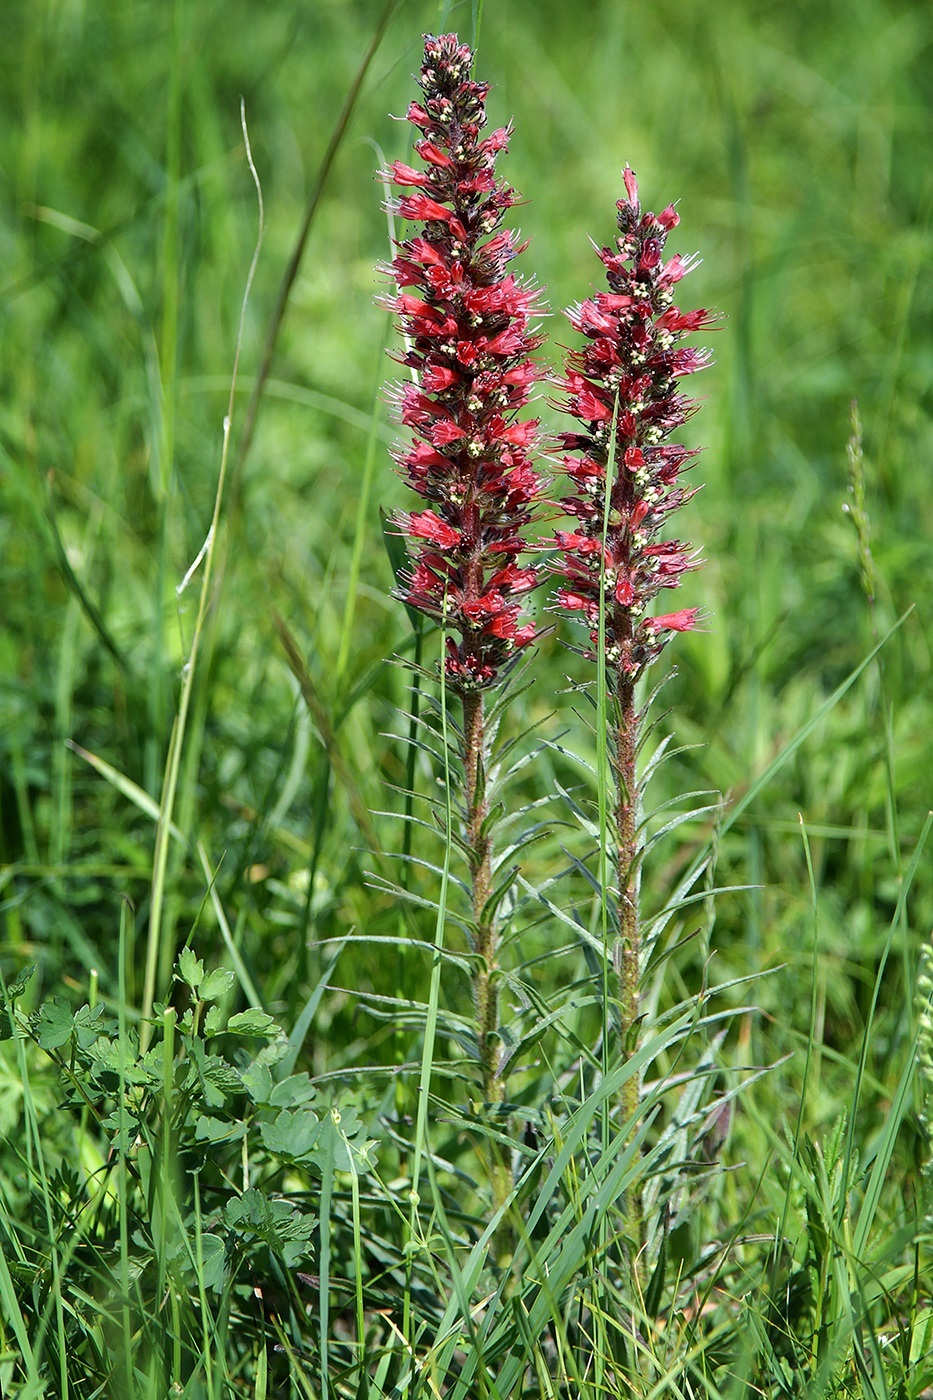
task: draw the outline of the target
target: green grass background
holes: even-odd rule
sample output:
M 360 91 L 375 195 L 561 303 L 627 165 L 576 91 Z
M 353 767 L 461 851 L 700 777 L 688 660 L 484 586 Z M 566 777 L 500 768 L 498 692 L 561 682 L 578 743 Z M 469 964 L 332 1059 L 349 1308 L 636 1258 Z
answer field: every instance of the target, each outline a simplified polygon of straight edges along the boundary
M 546 288 L 550 363 L 573 338 L 559 311 L 600 281 L 590 242 L 611 237 L 622 163 L 633 165 L 649 208 L 678 199 L 682 222 L 670 246 L 704 257 L 681 300 L 723 312 L 689 440 L 705 445 L 681 531 L 702 544 L 706 563 L 680 595 L 710 612 L 707 630 L 675 641 L 665 723 L 687 748 L 657 781 L 656 798 L 707 787 L 738 798 L 909 607 L 915 610 L 873 664 L 760 791 L 721 843 L 718 881 L 751 887 L 720 899 L 711 939 L 717 978 L 767 970 L 736 1050 L 749 1063 L 778 1063 L 735 1124 L 733 1159 L 761 1169 L 780 1120 L 797 1121 L 812 978 L 819 1054 L 801 1112 L 818 1138 L 851 1101 L 856 1063 L 890 921 L 931 800 L 930 598 L 932 578 L 933 24 L 928 6 L 870 0 L 764 3 L 486 0 L 476 71 L 492 82 L 491 119 L 516 123 L 503 173 L 522 193 L 523 268 Z M 258 222 L 237 114 L 242 94 L 265 205 L 265 239 L 246 324 L 233 450 L 280 280 L 338 113 L 382 10 L 369 0 L 132 4 L 122 0 L 7 0 L 0 17 L 0 957 L 6 975 L 37 961 L 30 1004 L 65 988 L 82 1000 L 94 968 L 103 998 L 116 997 L 120 897 L 133 901 L 134 1005 L 140 1002 L 154 824 L 67 745 L 71 739 L 158 799 L 198 587 L 175 593 L 210 524 L 240 302 Z M 381 387 L 392 374 L 375 264 L 389 255 L 376 168 L 409 148 L 404 115 L 426 30 L 473 31 L 473 6 L 401 0 L 373 62 L 325 188 L 288 309 L 253 448 L 224 512 L 222 588 L 215 599 L 183 757 L 176 822 L 204 842 L 237 944 L 267 1007 L 291 1025 L 322 962 L 317 941 L 351 932 L 395 934 L 398 909 L 365 879 L 402 842 L 397 785 L 404 782 L 404 674 L 380 662 L 410 645 L 409 620 L 394 600 L 378 514 L 407 504 L 386 451 L 395 434 Z M 309 1038 L 307 1068 L 319 1073 L 395 1061 L 396 1031 L 356 1012 L 356 991 L 427 993 L 424 963 L 361 947 L 344 954 Z M 933 878 L 921 860 L 881 987 L 857 1134 L 869 1161 L 915 1026 L 911 1005 L 921 943 L 933 919 Z M 565 690 L 583 664 L 552 635 L 540 644 L 523 713 L 585 757 L 593 744 Z M 194 936 L 202 957 L 225 957 L 197 860 L 171 853 L 167 946 Z M 856 535 L 845 515 L 850 400 L 864 420 L 867 498 L 878 587 L 874 618 L 860 586 Z M 923 1149 L 916 1114 L 907 1115 L 889 1185 L 890 1211 L 911 1206 Z M 582 777 L 579 766 L 552 753 L 524 773 L 514 800 L 528 803 Z M 704 830 L 698 822 L 665 848 L 650 872 L 649 898 L 658 905 Z M 300 700 L 273 623 L 277 611 L 300 643 L 320 706 L 310 714 Z M 15 1137 L 23 1109 L 12 1058 L 3 1059 L 0 1128 Z M 561 937 L 545 924 L 530 932 L 525 956 L 543 955 Z M 810 834 L 817 910 L 815 921 L 799 820 Z M 690 988 L 703 964 L 689 954 L 671 975 Z M 363 490 L 369 433 L 375 432 L 372 488 Z M 546 874 L 554 844 L 532 861 L 531 878 Z

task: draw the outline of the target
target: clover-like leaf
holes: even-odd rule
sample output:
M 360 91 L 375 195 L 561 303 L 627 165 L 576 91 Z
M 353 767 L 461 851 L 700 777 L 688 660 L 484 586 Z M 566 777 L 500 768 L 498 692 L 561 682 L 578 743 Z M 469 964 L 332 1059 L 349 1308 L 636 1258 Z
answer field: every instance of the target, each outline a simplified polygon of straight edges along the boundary
M 200 1260 L 199 1277 L 205 1287 L 217 1293 L 222 1293 L 225 1284 L 226 1268 L 225 1270 L 226 1254 L 224 1241 L 216 1235 L 206 1232 L 201 1235 L 200 1244 Z
M 60 997 L 56 997 L 50 1002 L 44 1003 L 35 1017 L 34 1026 L 36 1038 L 40 1047 L 46 1050 L 58 1049 L 69 1041 L 74 1029 L 74 1015 L 67 1001 Z
M 177 966 L 177 975 L 190 987 L 192 991 L 197 992 L 204 975 L 204 964 L 196 955 L 190 947 L 185 947 L 179 955 Z
M 265 1104 L 269 1102 L 273 1091 L 273 1083 L 271 1074 L 267 1066 L 257 1061 L 253 1061 L 241 1074 L 243 1085 L 253 1102 L 257 1104 Z
M 203 1033 L 206 1038 L 210 1038 L 224 1031 L 226 1027 L 226 1018 L 220 1007 L 212 1004 L 206 1011 L 203 1024 Z
M 195 1140 L 201 1142 L 207 1142 L 212 1144 L 224 1142 L 233 1143 L 241 1140 L 246 1132 L 246 1125 L 243 1121 L 222 1119 L 202 1114 L 198 1116 L 195 1125 Z
M 78 1043 L 82 1049 L 90 1049 L 102 1035 L 115 1035 L 118 1028 L 115 1020 L 106 1018 L 106 1008 L 100 1003 L 92 1009 L 86 1004 L 74 1015 L 74 1030 Z
M 227 992 L 235 981 L 235 973 L 227 969 L 219 968 L 213 970 L 204 977 L 199 984 L 198 991 L 199 998 L 204 1001 L 216 1001 Z
M 308 1102 L 315 1096 L 315 1090 L 309 1076 L 305 1071 L 287 1077 L 275 1085 L 268 1100 L 271 1104 L 281 1107 L 294 1107 Z
M 316 1114 L 311 1109 L 299 1109 L 294 1112 L 284 1108 L 273 1122 L 260 1124 L 260 1131 L 266 1147 L 278 1156 L 298 1161 L 306 1157 L 314 1149 L 321 1126 Z
M 296 1210 L 288 1201 L 270 1199 L 255 1188 L 248 1188 L 243 1195 L 228 1202 L 223 1211 L 223 1220 L 226 1226 L 247 1243 L 254 1238 L 260 1239 L 276 1252 L 287 1266 L 291 1267 L 298 1263 L 309 1251 L 314 1222 L 312 1217 Z
M 274 1018 L 266 1013 L 256 1009 L 251 1009 L 232 1015 L 227 1024 L 226 1032 L 251 1037 L 273 1036 L 279 1034 L 279 1028 Z

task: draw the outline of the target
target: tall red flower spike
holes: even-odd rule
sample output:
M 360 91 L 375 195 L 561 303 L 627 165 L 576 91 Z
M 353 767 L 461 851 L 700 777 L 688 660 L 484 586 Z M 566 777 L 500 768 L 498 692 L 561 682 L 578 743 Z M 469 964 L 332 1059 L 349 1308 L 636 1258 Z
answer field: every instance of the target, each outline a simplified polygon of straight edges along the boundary
M 540 373 L 529 357 L 541 342 L 529 327 L 538 294 L 505 270 L 523 246 L 500 223 L 518 198 L 512 187 L 495 179 L 496 157 L 507 148 L 511 128 L 501 128 L 482 138 L 488 85 L 471 79 L 473 53 L 453 35 L 427 36 L 420 78 L 423 100 L 411 103 L 407 116 L 421 135 L 415 144 L 423 169 L 394 161 L 387 176 L 406 192 L 391 205 L 400 217 L 423 226 L 400 244 L 390 269 L 399 291 L 387 304 L 397 313 L 408 348 L 399 361 L 415 371 L 416 381 L 398 389 L 402 422 L 413 430 L 414 444 L 395 453 L 399 468 L 429 508 L 396 517 L 409 539 L 411 569 L 401 578 L 403 601 L 447 626 L 447 683 L 461 695 L 493 685 L 508 660 L 536 637 L 533 624 L 521 620 L 523 596 L 537 583 L 535 568 L 516 562 L 526 546 L 519 533 L 528 522 L 542 483 L 531 466 L 538 420 L 518 418 Z
M 681 312 L 673 303 L 674 287 L 695 264 L 696 258 L 662 257 L 668 232 L 680 222 L 672 205 L 658 214 L 642 213 L 634 174 L 627 166 L 623 173 L 626 197 L 617 202 L 619 235 L 615 247 L 600 252 L 609 286 L 566 313 L 587 344 L 567 358 L 563 406 L 581 425 L 561 438 L 563 465 L 574 491 L 562 504 L 575 521 L 573 530 L 556 532 L 557 559 L 552 567 L 565 581 L 557 596 L 558 607 L 583 618 L 595 648 L 603 645 L 611 715 L 609 745 L 616 790 L 611 822 L 614 843 L 616 939 L 612 957 L 619 979 L 620 1047 L 625 1057 L 637 1050 L 641 948 L 639 889 L 642 843 L 637 757 L 643 714 L 636 707 L 636 682 L 673 633 L 692 629 L 699 619 L 696 608 L 652 614 L 649 609 L 662 590 L 678 587 L 685 572 L 697 565 L 696 554 L 680 540 L 658 538 L 669 517 L 694 493 L 679 482 L 696 451 L 666 440 L 695 410 L 697 404 L 680 392 L 679 381 L 708 364 L 708 352 L 681 345 L 685 336 L 712 324 L 707 310 Z M 639 1075 L 631 1074 L 622 1089 L 622 1120 L 633 1124 L 640 1098 Z M 630 1222 L 636 1240 L 640 1232 L 640 1207 L 630 1201 Z M 613 472 L 607 500 L 610 462 Z
M 478 1063 L 485 1102 L 504 1101 L 498 1007 L 499 870 L 487 793 L 489 776 L 495 771 L 494 732 L 485 713 L 485 690 L 504 678 L 520 650 L 535 639 L 534 624 L 522 620 L 522 600 L 538 581 L 535 568 L 518 561 L 526 547 L 520 532 L 528 524 L 542 484 L 532 465 L 539 421 L 518 417 L 541 373 L 529 358 L 541 341 L 529 327 L 538 294 L 506 270 L 523 246 L 501 223 L 518 198 L 510 186 L 495 179 L 496 158 L 508 146 L 509 127 L 482 136 L 488 85 L 472 79 L 473 54 L 452 35 L 426 38 L 420 81 L 423 97 L 409 106 L 408 118 L 420 134 L 414 146 L 423 168 L 395 162 L 386 174 L 404 192 L 390 207 L 421 228 L 400 243 L 390 269 L 399 291 L 387 304 L 396 312 L 407 344 L 400 361 L 414 372 L 414 381 L 398 388 L 401 421 L 413 430 L 413 444 L 396 452 L 398 466 L 426 507 L 395 518 L 409 540 L 409 567 L 399 576 L 401 598 L 445 627 L 447 688 L 460 698 L 463 725 L 456 727 L 463 776 L 462 841 L 469 869 Z M 497 1206 L 505 1204 L 512 1184 L 509 1154 L 493 1140 L 491 1173 Z
M 583 616 L 597 644 L 601 579 L 605 580 L 605 650 L 607 670 L 633 683 L 659 654 L 673 632 L 691 630 L 699 618 L 695 608 L 648 616 L 647 609 L 662 590 L 678 587 L 685 572 L 697 566 L 697 557 L 684 542 L 657 538 L 668 517 L 695 493 L 680 485 L 680 475 L 697 452 L 665 440 L 695 412 L 697 404 L 679 391 L 679 380 L 707 366 L 709 352 L 681 345 L 684 336 L 711 325 L 714 318 L 704 309 L 682 312 L 673 304 L 673 288 L 696 264 L 697 258 L 662 257 L 668 232 L 680 222 L 673 205 L 656 215 L 641 210 L 634 173 L 627 166 L 623 173 L 627 197 L 618 201 L 618 240 L 598 253 L 606 268 L 608 288 L 568 310 L 567 317 L 588 343 L 567 357 L 563 408 L 582 423 L 582 430 L 562 435 L 563 465 L 574 492 L 561 503 L 577 522 L 573 531 L 558 531 L 555 542 L 560 552 L 554 567 L 566 582 L 556 597 L 560 608 Z M 617 417 L 613 480 L 607 522 L 605 489 L 613 416 Z

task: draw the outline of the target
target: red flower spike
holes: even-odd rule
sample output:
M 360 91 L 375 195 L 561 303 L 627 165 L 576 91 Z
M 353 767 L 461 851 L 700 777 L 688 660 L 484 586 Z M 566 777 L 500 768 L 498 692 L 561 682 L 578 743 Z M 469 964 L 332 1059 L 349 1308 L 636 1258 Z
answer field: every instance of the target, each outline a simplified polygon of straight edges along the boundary
M 567 310 L 571 325 L 587 339 L 582 348 L 568 354 L 562 388 L 564 410 L 579 421 L 579 431 L 562 435 L 563 467 L 575 494 L 562 501 L 565 511 L 577 521 L 572 533 L 557 531 L 558 559 L 552 567 L 568 586 L 557 592 L 557 607 L 585 620 L 593 644 L 597 646 L 603 531 L 608 518 L 605 558 L 605 649 L 611 672 L 629 688 L 660 653 L 672 633 L 695 628 L 699 615 L 695 608 L 649 617 L 646 610 L 661 590 L 679 586 L 684 573 L 698 566 L 696 556 L 684 542 L 657 538 L 666 518 L 692 495 L 678 481 L 696 451 L 664 441 L 692 415 L 697 405 L 674 389 L 678 382 L 709 364 L 709 352 L 679 345 L 684 336 L 712 325 L 713 317 L 704 309 L 682 312 L 672 304 L 672 289 L 696 264 L 696 258 L 677 254 L 664 261 L 666 235 L 680 223 L 672 204 L 657 215 L 641 211 L 635 175 L 627 166 L 623 172 L 626 197 L 617 202 L 619 235 L 614 247 L 600 250 L 609 287 Z M 606 511 L 605 488 L 613 416 L 616 424 L 612 494 Z
M 535 568 L 516 562 L 527 547 L 519 532 L 529 523 L 542 483 L 530 465 L 537 447 L 538 420 L 518 417 L 542 373 L 529 358 L 541 342 L 529 326 L 538 295 L 506 269 L 523 247 L 500 222 L 519 197 L 496 177 L 496 158 L 508 147 L 509 126 L 482 137 L 488 86 L 472 79 L 473 53 L 453 35 L 426 38 L 420 100 L 410 105 L 407 118 L 419 131 L 414 147 L 424 169 L 393 161 L 385 178 L 402 193 L 391 202 L 395 213 L 422 226 L 399 244 L 391 268 L 399 293 L 388 300 L 410 347 L 400 360 L 414 371 L 418 381 L 399 392 L 402 422 L 414 433 L 413 444 L 394 453 L 403 476 L 432 509 L 398 515 L 397 523 L 410 540 L 411 567 L 401 580 L 403 600 L 448 628 L 446 672 L 452 688 L 464 695 L 492 685 L 515 650 L 534 641 L 534 625 L 521 622 L 521 599 L 538 583 Z
M 637 682 L 674 633 L 691 630 L 699 619 L 695 607 L 650 616 L 649 607 L 663 589 L 675 588 L 697 561 L 691 548 L 679 540 L 659 538 L 667 517 L 693 494 L 680 486 L 678 477 L 695 453 L 666 440 L 694 412 L 695 404 L 676 390 L 683 377 L 704 367 L 706 354 L 679 346 L 683 336 L 710 323 L 706 310 L 684 314 L 672 305 L 674 287 L 696 263 L 678 254 L 664 261 L 665 242 L 679 219 L 671 205 L 659 215 L 641 210 L 635 176 L 627 166 L 623 172 L 626 197 L 617 202 L 619 238 L 599 253 L 609 287 L 567 313 L 585 344 L 568 355 L 562 389 L 564 410 L 577 420 L 576 431 L 562 434 L 563 468 L 574 492 L 562 504 L 575 523 L 572 532 L 557 532 L 554 571 L 562 578 L 555 605 L 583 624 L 593 645 L 582 652 L 585 659 L 605 661 L 608 696 L 606 741 L 613 786 L 614 878 L 611 882 L 614 927 L 611 943 L 617 986 L 619 1048 L 624 1061 L 639 1051 L 640 981 L 644 968 L 639 882 L 645 848 L 639 751 L 644 715 L 637 701 Z M 635 1122 L 641 1096 L 641 1074 L 634 1063 L 620 1094 L 620 1121 Z M 628 1205 L 628 1219 L 641 1246 L 644 1242 L 640 1206 Z M 610 460 L 614 469 L 607 498 Z

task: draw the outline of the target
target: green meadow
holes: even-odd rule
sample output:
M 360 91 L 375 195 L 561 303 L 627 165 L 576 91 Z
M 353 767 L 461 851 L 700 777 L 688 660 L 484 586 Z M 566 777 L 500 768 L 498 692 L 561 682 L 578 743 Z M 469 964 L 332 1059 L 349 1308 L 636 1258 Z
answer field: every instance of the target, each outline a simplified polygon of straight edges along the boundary
M 752 1400 L 752 1396 L 918 1400 L 933 1395 L 933 689 L 930 684 L 933 580 L 933 25 L 928 7 L 903 0 L 655 0 L 397 0 L 145 0 L 4 0 L 0 39 L 0 1393 L 23 1400 L 286 1398 Z M 542 358 L 555 372 L 578 338 L 561 312 L 604 283 L 593 247 L 611 240 L 627 161 L 651 210 L 678 202 L 669 250 L 702 255 L 678 301 L 720 312 L 685 442 L 701 447 L 678 528 L 704 556 L 670 605 L 702 607 L 707 620 L 664 651 L 646 756 L 668 743 L 650 786 L 642 903 L 656 940 L 642 979 L 642 1115 L 623 1132 L 616 1094 L 630 1067 L 603 1054 L 613 1020 L 599 947 L 600 737 L 592 670 L 541 588 L 532 605 L 546 633 L 517 672 L 501 731 L 515 769 L 501 788 L 510 841 L 535 828 L 503 905 L 501 1036 L 509 1072 L 504 1105 L 481 1100 L 449 725 L 457 720 L 435 681 L 443 638 L 394 598 L 392 513 L 415 506 L 390 457 L 400 338 L 385 308 L 392 234 L 379 169 L 413 156 L 406 122 L 426 31 L 474 43 L 493 126 L 515 123 L 499 172 L 524 196 L 512 219 L 530 245 L 515 267 L 543 288 Z M 570 428 L 546 382 L 534 407 L 550 439 Z M 566 485 L 555 473 L 538 534 L 552 536 Z M 646 1235 L 635 1259 L 623 1203 L 638 1196 Z M 506 1157 L 513 1185 L 503 1207 L 488 1164 Z

